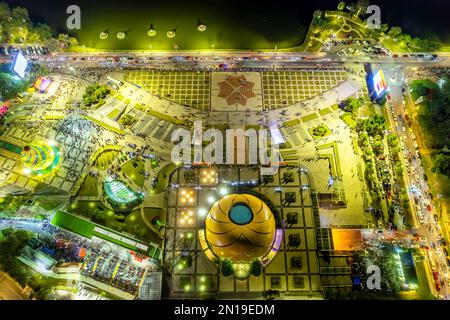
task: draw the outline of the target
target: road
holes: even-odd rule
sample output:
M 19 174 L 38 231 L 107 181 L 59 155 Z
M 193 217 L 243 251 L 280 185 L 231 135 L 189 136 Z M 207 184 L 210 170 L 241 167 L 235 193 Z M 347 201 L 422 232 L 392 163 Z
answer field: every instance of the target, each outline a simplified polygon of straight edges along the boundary
M 405 101 L 403 91 L 404 87 L 404 82 L 407 77 L 407 67 L 400 65 L 386 65 L 383 69 L 390 88 L 389 94 L 391 98 L 388 104 L 392 103 L 392 115 L 394 119 L 395 127 L 402 148 L 403 160 L 407 174 L 406 179 L 408 192 L 412 209 L 412 214 L 414 222 L 414 226 L 417 230 L 418 234 L 426 238 L 430 253 L 427 257 L 431 271 L 437 271 L 442 281 L 440 291 L 435 289 L 435 294 L 445 299 L 449 299 L 450 293 L 447 262 L 439 241 L 442 237 L 440 228 L 434 217 L 435 213 L 435 209 L 431 204 L 431 199 L 429 189 L 427 183 L 424 179 L 424 171 L 419 156 L 417 138 L 413 131 L 406 120 L 408 112 L 405 108 L 409 101 Z

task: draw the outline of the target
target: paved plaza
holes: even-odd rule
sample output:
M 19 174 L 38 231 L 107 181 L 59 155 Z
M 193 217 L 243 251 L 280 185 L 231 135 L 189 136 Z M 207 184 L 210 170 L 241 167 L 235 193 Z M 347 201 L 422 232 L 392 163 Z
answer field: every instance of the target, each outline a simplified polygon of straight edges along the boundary
M 188 71 L 127 71 L 125 75 L 124 79 L 140 86 L 151 93 L 186 106 L 202 109 L 209 109 L 210 101 L 210 73 L 205 71 L 192 72 Z
M 264 99 L 264 108 L 270 110 L 284 107 L 309 99 L 335 87 L 347 79 L 347 75 L 344 71 L 338 70 L 315 70 L 311 71 L 269 71 L 261 73 L 262 86 Z

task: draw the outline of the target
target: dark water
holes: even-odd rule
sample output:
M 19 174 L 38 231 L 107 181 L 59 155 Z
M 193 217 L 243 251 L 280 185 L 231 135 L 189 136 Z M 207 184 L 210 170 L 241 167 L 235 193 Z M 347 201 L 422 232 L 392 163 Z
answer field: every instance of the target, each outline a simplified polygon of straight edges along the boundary
M 157 0 L 131 0 L 127 1 L 83 0 L 12 0 L 7 2 L 12 5 L 20 5 L 29 9 L 30 14 L 34 20 L 45 21 L 58 31 L 65 31 L 66 11 L 67 5 L 78 4 L 82 11 L 82 29 L 76 33 L 82 44 L 95 47 L 112 48 L 148 49 L 150 45 L 154 49 L 191 49 L 210 48 L 212 44 L 216 48 L 273 48 L 276 44 L 279 48 L 297 45 L 301 43 L 305 35 L 315 9 L 335 9 L 338 1 L 333 0 L 261 1 L 249 0 L 207 1 Z M 371 2 L 381 7 L 382 21 L 394 25 L 399 25 L 406 31 L 415 36 L 438 39 L 450 43 L 450 24 L 447 16 L 450 11 L 450 1 L 434 0 L 421 1 L 413 0 L 408 1 L 404 0 L 395 1 L 380 0 Z M 155 38 L 147 38 L 146 31 L 152 22 L 159 33 Z M 201 33 L 196 30 L 198 18 L 208 26 L 207 31 Z M 98 33 L 109 28 L 110 38 L 102 42 L 98 37 Z M 129 31 L 125 40 L 119 41 L 114 37 L 117 31 Z M 177 36 L 173 39 L 168 39 L 165 35 L 166 31 L 177 27 Z

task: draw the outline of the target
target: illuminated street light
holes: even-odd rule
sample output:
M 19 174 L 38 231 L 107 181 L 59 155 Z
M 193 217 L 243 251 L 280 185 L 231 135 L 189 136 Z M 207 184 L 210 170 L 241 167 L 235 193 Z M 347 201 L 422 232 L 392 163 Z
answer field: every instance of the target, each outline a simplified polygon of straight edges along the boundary
M 168 31 L 167 30 L 166 36 L 169 38 L 174 38 L 176 35 L 176 28 Z
M 126 38 L 126 33 L 122 31 L 120 33 L 119 31 L 116 35 L 117 39 L 122 40 Z
M 154 28 L 152 24 L 151 23 L 149 30 L 148 28 L 147 34 L 149 37 L 153 37 L 156 36 L 157 32 L 155 28 Z
M 206 31 L 207 27 L 205 24 L 199 21 L 198 25 L 197 26 L 197 30 L 201 32 L 202 32 Z
M 106 40 L 109 36 L 109 32 L 106 30 L 107 31 L 103 31 L 99 34 L 99 38 L 102 40 Z

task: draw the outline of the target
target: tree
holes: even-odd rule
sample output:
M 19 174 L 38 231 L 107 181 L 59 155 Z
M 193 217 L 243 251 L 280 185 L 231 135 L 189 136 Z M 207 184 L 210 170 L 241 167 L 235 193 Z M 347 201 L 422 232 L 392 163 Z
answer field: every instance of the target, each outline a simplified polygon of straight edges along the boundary
M 357 129 L 360 131 L 366 131 L 368 135 L 373 137 L 377 135 L 383 136 L 386 128 L 386 122 L 384 117 L 380 115 L 374 115 L 367 119 L 362 119 L 358 120 Z
M 11 22 L 11 26 L 17 27 L 21 27 L 29 29 L 32 27 L 32 23 L 29 17 L 27 9 L 22 7 L 16 7 L 12 9 L 11 14 L 12 19 Z
M 395 173 L 397 176 L 401 176 L 403 173 L 403 169 L 400 161 L 397 161 L 395 164 L 395 169 L 394 167 Z
M 11 11 L 7 3 L 1 2 L 0 5 L 0 24 L 4 25 L 3 24 L 8 21 L 11 16 Z
M 0 98 L 5 99 L 9 99 L 13 98 L 20 92 L 24 90 L 26 86 L 24 81 L 16 80 L 9 74 L 7 73 L 0 73 Z
M 64 34 L 62 33 L 58 35 L 58 40 L 60 44 L 61 47 L 67 49 L 71 47 L 76 46 L 78 45 L 78 41 L 75 37 L 71 37 L 67 34 Z
M 364 100 L 362 99 L 364 98 L 358 98 L 350 97 L 345 101 L 344 110 L 345 111 L 350 113 L 353 115 L 355 115 L 360 107 L 361 107 Z
M 104 104 L 104 100 L 109 93 L 110 91 L 105 87 L 107 86 L 95 84 L 87 87 L 84 96 L 83 94 L 83 99 L 85 106 L 100 105 L 101 105 L 102 100 Z
M 46 24 L 40 23 L 35 27 L 33 28 L 33 32 L 39 36 L 39 40 L 41 41 L 45 41 L 49 40 L 52 36 L 52 31 L 50 27 Z
M 396 135 L 392 133 L 387 136 L 387 141 L 389 145 L 389 146 L 394 147 L 398 146 L 398 139 Z
M 357 8 L 356 14 L 357 16 L 366 15 L 368 6 L 370 5 L 369 0 L 358 0 L 356 4 L 356 8 Z
M 225 276 L 229 276 L 233 274 L 234 272 L 233 268 L 232 261 L 227 259 L 223 259 L 225 260 L 222 260 L 221 269 L 222 274 Z
M 450 176 L 450 155 L 440 153 L 433 159 L 433 163 L 434 167 L 433 166 L 433 171 L 448 176 Z
M 388 33 L 389 36 L 393 38 L 394 38 L 400 35 L 402 31 L 401 27 L 397 26 L 394 26 L 393 28 L 392 26 Z
M 345 8 L 345 3 L 344 1 L 340 1 L 337 7 L 337 8 L 339 11 L 343 11 Z
M 261 263 L 257 260 L 253 260 L 251 264 L 249 273 L 254 276 L 256 276 L 256 277 L 260 275 L 262 271 L 262 267 Z

